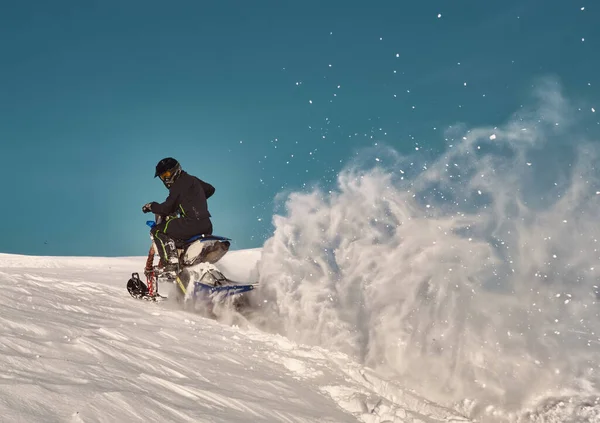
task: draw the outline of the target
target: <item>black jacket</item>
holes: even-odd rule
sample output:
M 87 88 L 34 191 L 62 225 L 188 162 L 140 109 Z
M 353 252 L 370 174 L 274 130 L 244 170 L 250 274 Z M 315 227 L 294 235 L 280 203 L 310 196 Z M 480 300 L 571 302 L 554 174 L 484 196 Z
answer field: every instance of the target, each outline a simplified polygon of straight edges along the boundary
M 169 190 L 169 194 L 164 203 L 151 202 L 151 211 L 156 214 L 165 215 L 171 215 L 178 212 L 182 217 L 196 219 L 206 219 L 212 217 L 208 210 L 207 199 L 213 195 L 216 189 L 213 186 L 186 172 L 182 171 L 180 176 L 172 185 Z

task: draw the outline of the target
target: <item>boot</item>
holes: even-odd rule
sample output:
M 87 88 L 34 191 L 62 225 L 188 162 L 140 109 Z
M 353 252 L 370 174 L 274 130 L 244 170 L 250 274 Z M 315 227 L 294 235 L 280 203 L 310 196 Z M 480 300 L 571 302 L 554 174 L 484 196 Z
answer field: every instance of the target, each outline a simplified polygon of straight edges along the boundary
M 173 240 L 169 240 L 165 245 L 165 249 L 167 253 L 167 257 L 166 264 L 164 268 L 163 276 L 168 279 L 173 280 L 175 279 L 178 273 L 179 267 L 179 260 L 175 244 Z
M 168 263 L 164 268 L 162 273 L 162 277 L 170 281 L 174 281 L 176 279 L 178 272 L 178 264 L 176 263 Z

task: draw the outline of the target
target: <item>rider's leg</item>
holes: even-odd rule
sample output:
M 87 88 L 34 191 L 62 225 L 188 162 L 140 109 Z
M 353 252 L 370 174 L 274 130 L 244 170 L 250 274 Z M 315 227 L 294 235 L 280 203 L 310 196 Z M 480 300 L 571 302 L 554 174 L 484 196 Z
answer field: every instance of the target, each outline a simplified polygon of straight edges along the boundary
M 173 218 L 166 223 L 164 231 L 171 237 L 175 239 L 186 240 L 194 236 L 202 234 L 207 235 L 211 235 L 213 230 L 212 224 L 209 218 L 199 220 L 185 217 L 178 218 Z
M 178 255 L 174 240 L 165 230 L 166 223 L 162 223 L 152 227 L 151 233 L 156 244 L 157 250 L 163 264 L 165 264 L 165 271 L 168 272 L 176 273 L 178 269 Z
M 194 236 L 202 234 L 208 235 L 212 234 L 212 224 L 209 218 L 200 220 L 187 218 L 183 218 L 173 218 L 163 223 L 156 225 L 151 231 L 154 239 L 157 245 L 158 252 L 162 260 L 167 266 L 171 265 L 171 269 L 177 271 L 176 266 L 178 262 L 177 252 L 174 240 L 186 240 Z M 172 269 L 174 263 L 175 269 Z

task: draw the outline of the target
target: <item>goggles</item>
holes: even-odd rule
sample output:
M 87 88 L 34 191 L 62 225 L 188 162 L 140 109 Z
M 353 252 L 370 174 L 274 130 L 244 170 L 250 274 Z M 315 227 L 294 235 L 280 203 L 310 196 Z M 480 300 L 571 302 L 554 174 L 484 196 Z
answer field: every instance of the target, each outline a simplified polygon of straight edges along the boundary
M 171 177 L 172 176 L 172 172 L 169 170 L 166 171 L 159 175 L 160 179 L 164 181 Z

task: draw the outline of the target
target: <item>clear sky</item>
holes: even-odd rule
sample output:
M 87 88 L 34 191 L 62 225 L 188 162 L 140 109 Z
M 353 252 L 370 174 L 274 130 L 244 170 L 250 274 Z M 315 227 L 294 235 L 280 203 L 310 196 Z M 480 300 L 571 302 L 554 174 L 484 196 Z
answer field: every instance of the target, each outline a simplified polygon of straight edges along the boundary
M 590 0 L 420 1 L 220 1 L 216 2 L 136 0 L 44 1 L 23 0 L 5 3 L 0 13 L 0 156 L 2 164 L 0 252 L 32 254 L 121 256 L 145 254 L 150 241 L 141 206 L 148 201 L 163 201 L 168 192 L 153 175 L 156 162 L 167 155 L 179 159 L 184 169 L 216 186 L 216 192 L 209 202 L 216 234 L 234 238 L 233 248 L 259 247 L 270 234 L 276 194 L 330 181 L 351 157 L 377 142 L 389 144 L 401 152 L 420 146 L 434 151 L 443 145 L 442 129 L 461 121 L 473 125 L 502 123 L 526 101 L 536 77 L 557 76 L 568 95 L 600 109 L 600 5 Z

